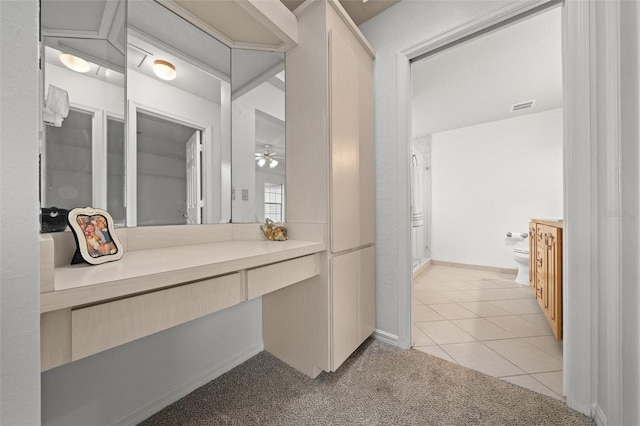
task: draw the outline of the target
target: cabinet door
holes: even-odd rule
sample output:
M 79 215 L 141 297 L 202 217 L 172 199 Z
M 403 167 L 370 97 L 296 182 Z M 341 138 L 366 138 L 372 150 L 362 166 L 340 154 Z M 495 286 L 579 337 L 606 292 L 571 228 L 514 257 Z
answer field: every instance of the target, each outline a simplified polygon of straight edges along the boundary
M 536 270 L 536 226 L 535 222 L 530 222 L 529 227 L 529 258 L 530 262 L 529 269 L 529 284 L 534 293 L 536 289 L 536 278 L 535 274 Z
M 329 74 L 330 96 L 330 159 L 331 163 L 330 182 L 330 212 L 331 251 L 335 253 L 373 243 L 374 239 L 374 178 L 373 135 L 373 99 L 372 60 L 352 37 L 333 29 L 329 34 L 329 55 L 330 59 Z
M 545 263 L 546 283 L 545 314 L 552 328 L 554 334 L 559 341 L 562 337 L 561 329 L 562 325 L 561 311 L 562 295 L 562 235 L 560 229 L 553 227 L 546 227 L 545 232 L 545 244 L 546 248 Z
M 371 246 L 360 250 L 337 256 L 332 258 L 332 300 L 333 304 L 332 323 L 332 340 L 333 344 L 332 357 L 332 370 L 335 371 L 351 354 L 354 350 L 372 334 L 375 329 L 375 306 L 376 302 L 375 281 L 375 248 Z
M 375 328 L 376 285 L 375 282 L 375 247 L 372 246 L 359 251 L 358 301 L 358 345 L 362 343 L 374 332 Z
M 331 261 L 332 293 L 332 370 L 335 371 L 349 356 L 358 347 L 358 326 L 357 316 L 358 294 L 357 286 L 359 271 L 359 252 L 353 252 L 333 257 Z

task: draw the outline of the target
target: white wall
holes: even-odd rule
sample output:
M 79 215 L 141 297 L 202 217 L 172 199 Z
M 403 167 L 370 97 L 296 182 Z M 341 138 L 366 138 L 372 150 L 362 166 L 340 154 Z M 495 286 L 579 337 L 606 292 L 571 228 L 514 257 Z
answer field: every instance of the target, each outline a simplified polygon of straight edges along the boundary
M 262 350 L 262 322 L 261 297 L 190 322 L 51 370 L 42 374 L 42 425 L 79 425 L 136 424 L 181 397 L 239 364 Z
M 98 79 L 94 78 L 48 63 L 45 66 L 45 73 L 44 90 L 46 96 L 48 85 L 51 84 L 68 91 L 70 104 L 88 107 L 105 111 L 111 116 L 117 117 L 123 119 L 125 112 L 125 97 L 124 88 Z
M 399 132 L 408 122 L 408 114 L 401 113 L 405 106 L 397 103 L 404 87 L 398 87 L 398 60 L 402 51 L 437 34 L 509 1 L 401 1 L 381 14 L 363 24 L 360 28 L 377 53 L 374 63 L 376 202 L 376 328 L 388 336 L 389 340 L 400 339 L 398 343 L 403 347 L 410 347 L 410 316 L 398 309 L 398 303 L 410 303 L 410 296 L 406 297 L 411 285 L 411 256 L 410 249 L 408 169 L 409 148 L 407 140 L 398 139 Z M 404 124 L 401 119 L 407 120 Z
M 563 198 L 562 154 L 563 146 L 563 125 L 562 108 L 453 130 L 432 135 L 432 192 L 433 214 L 432 259 L 449 262 L 516 269 L 512 251 L 516 240 L 505 238 L 506 231 L 528 232 L 528 223 L 531 218 L 562 218 Z
M 0 1 L 0 179 L 1 183 L 0 202 L 0 424 L 5 425 L 37 425 L 40 421 L 39 291 L 38 228 L 38 102 L 38 1 Z
M 623 301 L 621 312 L 622 334 L 622 369 L 624 373 L 622 380 L 622 420 L 624 424 L 640 424 L 640 343 L 640 277 L 640 200 L 640 119 L 640 37 L 640 4 L 636 2 L 621 2 L 621 32 L 622 48 L 625 53 L 622 57 L 621 77 L 623 86 L 621 92 L 622 122 L 621 182 L 622 210 L 627 213 L 622 216 L 622 292 L 621 296 Z

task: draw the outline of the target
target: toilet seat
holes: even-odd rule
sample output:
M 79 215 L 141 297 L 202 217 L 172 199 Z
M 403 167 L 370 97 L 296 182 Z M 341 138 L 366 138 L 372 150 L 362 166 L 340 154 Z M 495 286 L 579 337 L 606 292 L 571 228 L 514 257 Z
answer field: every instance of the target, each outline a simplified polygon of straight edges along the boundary
M 513 252 L 518 254 L 527 255 L 527 257 L 530 253 L 529 249 L 527 248 L 515 248 L 514 247 Z

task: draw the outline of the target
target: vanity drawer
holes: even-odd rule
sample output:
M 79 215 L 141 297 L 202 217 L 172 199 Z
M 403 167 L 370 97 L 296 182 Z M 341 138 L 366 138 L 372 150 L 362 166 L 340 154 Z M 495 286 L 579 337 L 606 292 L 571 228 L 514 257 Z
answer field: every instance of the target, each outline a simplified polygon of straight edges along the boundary
M 247 271 L 247 299 L 252 299 L 277 290 L 312 277 L 318 275 L 320 271 L 319 262 L 320 262 L 319 253 L 306 256 L 261 267 Z
M 239 272 L 228 275 L 209 279 L 101 304 L 71 311 L 72 359 L 74 361 L 99 352 L 152 334 L 240 303 L 244 300 L 244 290 Z

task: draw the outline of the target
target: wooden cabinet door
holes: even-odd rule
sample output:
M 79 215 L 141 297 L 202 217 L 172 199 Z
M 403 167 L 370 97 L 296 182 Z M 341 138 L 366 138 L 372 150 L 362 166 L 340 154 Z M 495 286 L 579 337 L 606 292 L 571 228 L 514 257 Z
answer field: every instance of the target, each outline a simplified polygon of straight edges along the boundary
M 372 60 L 356 40 L 347 37 L 340 31 L 332 30 L 329 35 L 330 133 L 330 214 L 331 252 L 336 253 L 374 243 L 375 226 L 373 129 L 373 67 Z
M 333 343 L 332 360 L 332 370 L 335 371 L 367 337 L 371 335 L 375 329 L 375 306 L 376 302 L 375 283 L 375 248 L 371 246 L 360 250 L 332 257 L 332 300 L 333 304 L 332 323 L 332 339 Z
M 545 227 L 545 242 L 546 250 L 545 259 L 546 289 L 547 294 L 545 300 L 546 309 L 545 314 L 557 339 L 561 341 L 562 335 L 562 272 L 562 236 L 560 228 L 550 227 Z
M 535 222 L 529 222 L 529 259 L 530 263 L 529 268 L 529 284 L 532 290 L 535 292 L 536 286 L 536 279 L 535 275 L 536 269 L 536 229 Z
M 375 330 L 376 294 L 375 271 L 375 247 L 371 246 L 359 251 L 358 301 L 358 345 L 365 341 Z
M 331 370 L 335 371 L 349 356 L 358 347 L 358 321 L 357 316 L 358 292 L 357 285 L 359 272 L 358 251 L 345 254 L 331 258 L 332 298 L 332 313 L 331 317 L 332 345 Z

